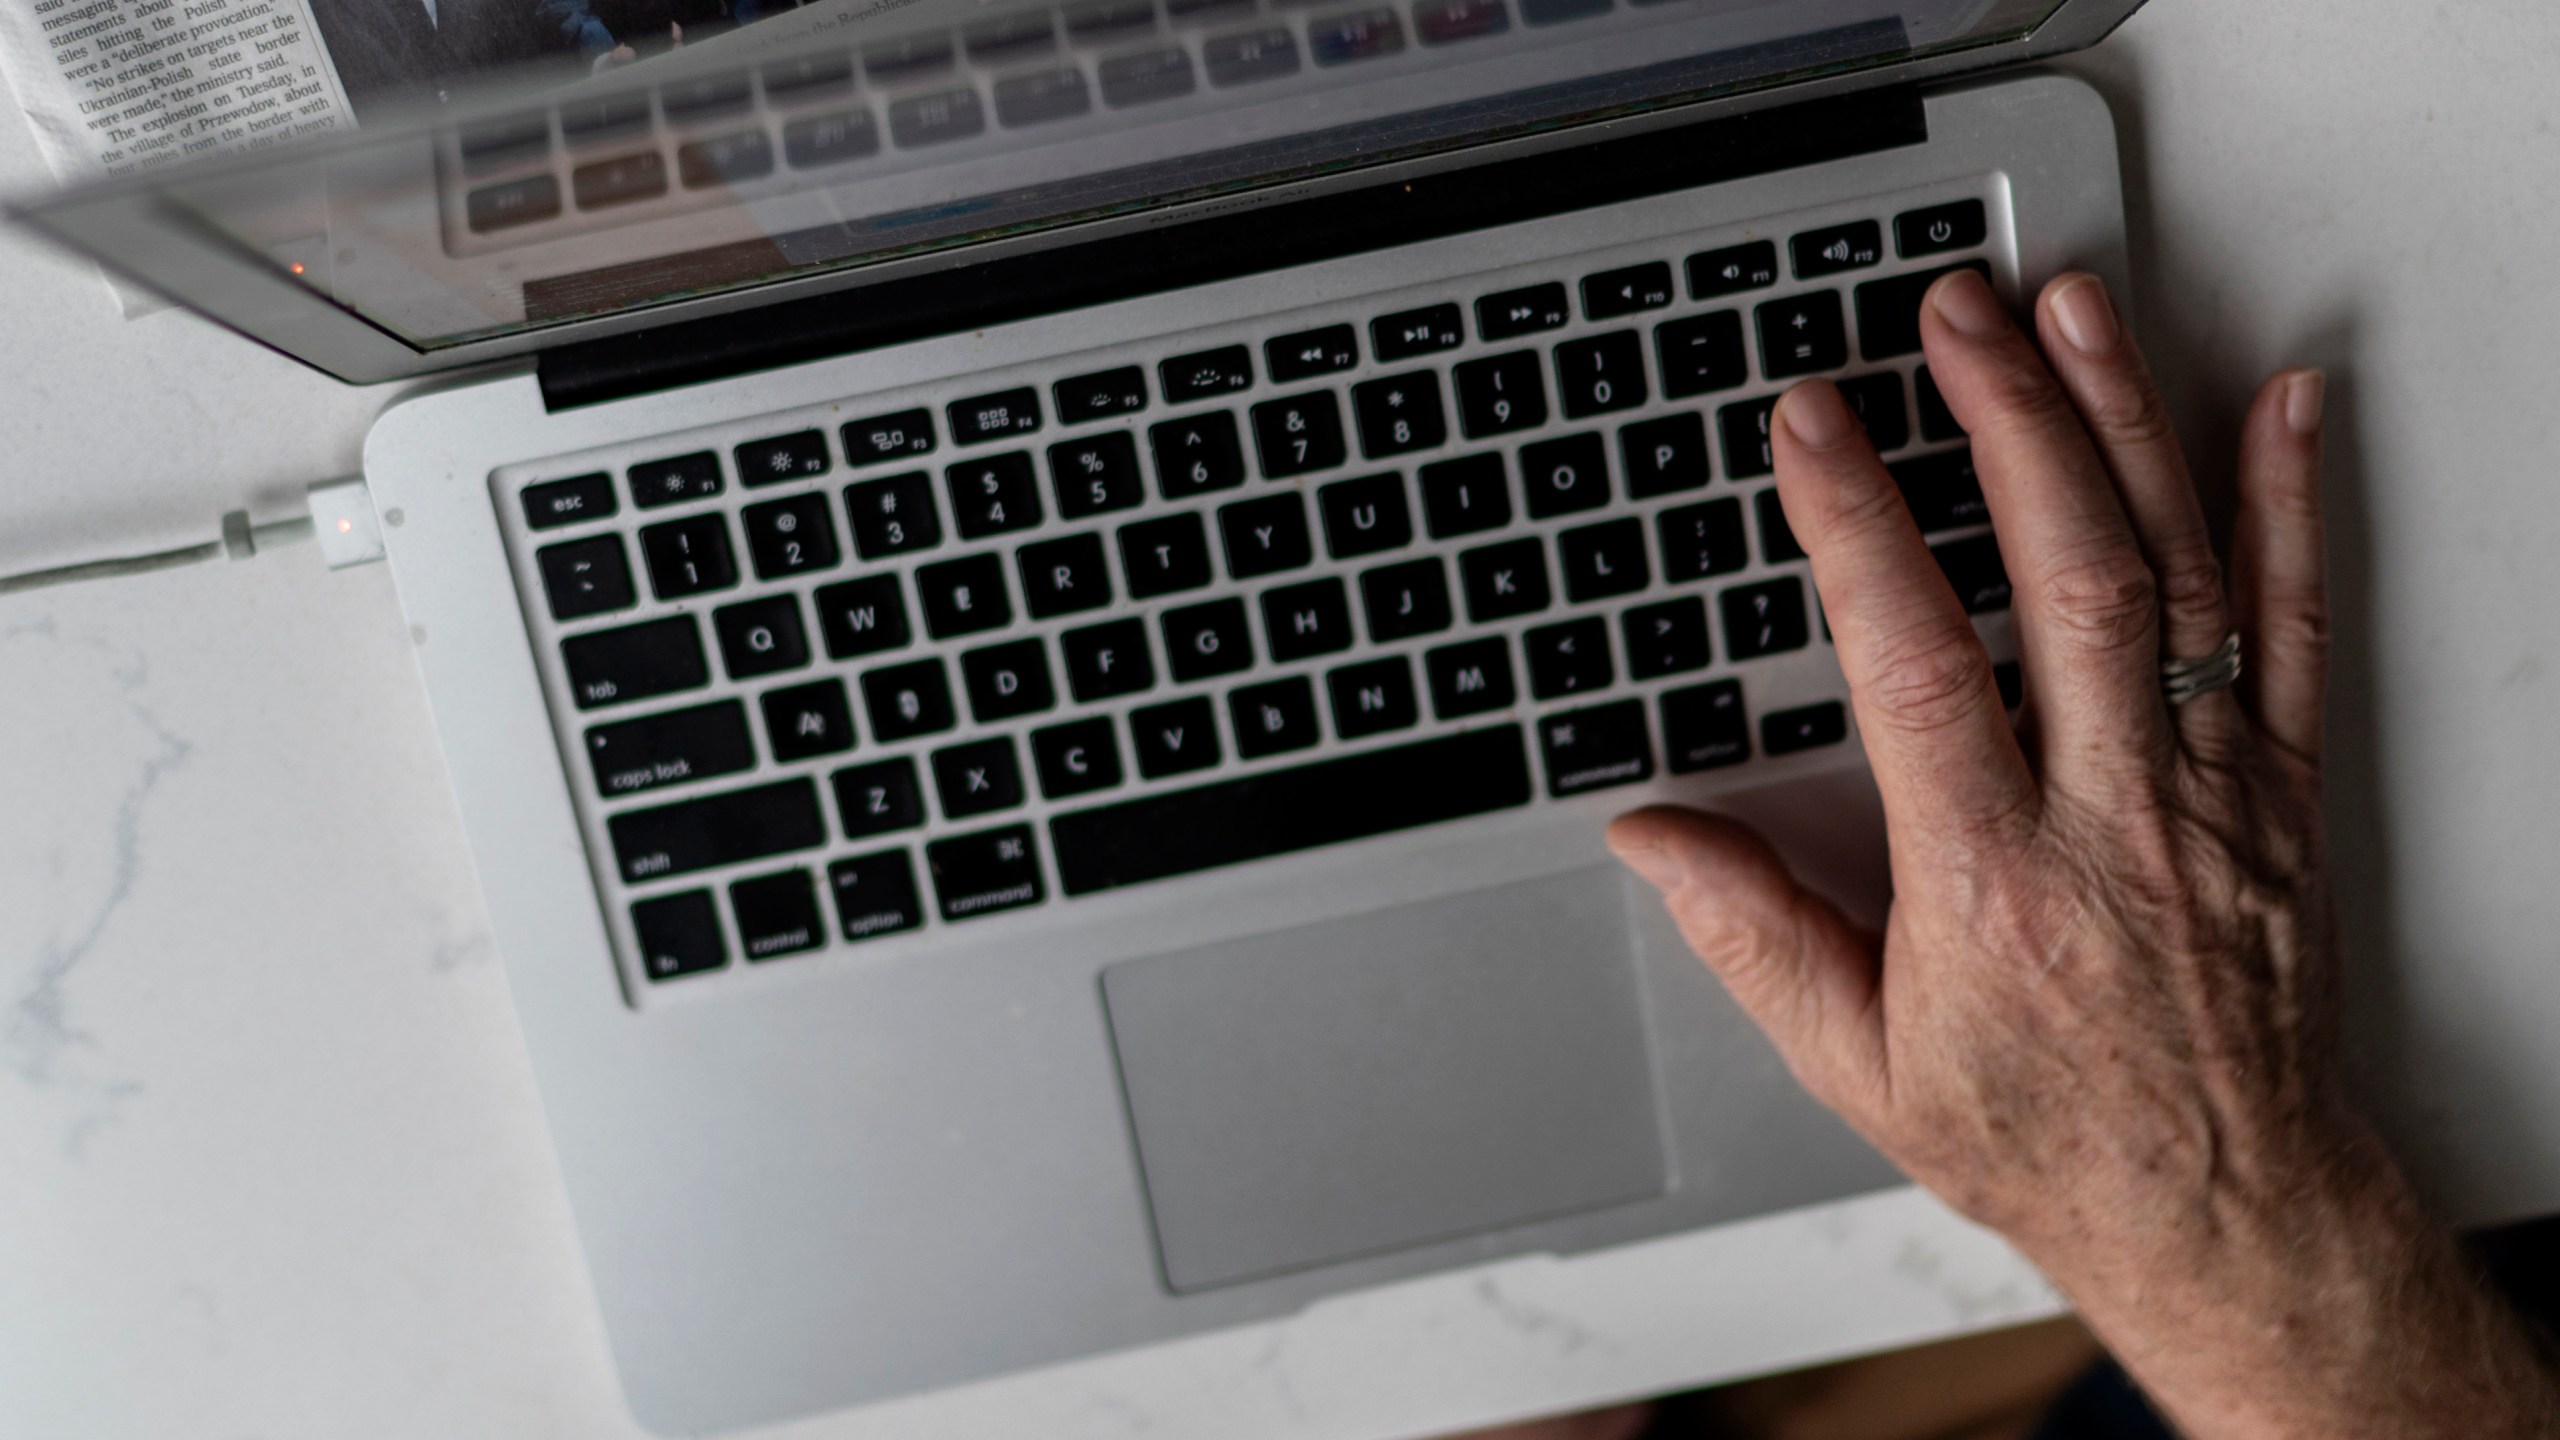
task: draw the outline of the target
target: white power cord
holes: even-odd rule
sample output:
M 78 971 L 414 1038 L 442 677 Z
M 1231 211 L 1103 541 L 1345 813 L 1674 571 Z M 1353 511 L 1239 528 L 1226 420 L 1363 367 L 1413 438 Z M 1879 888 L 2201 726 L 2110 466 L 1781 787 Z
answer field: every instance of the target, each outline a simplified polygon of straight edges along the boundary
M 283 520 L 253 524 L 245 510 L 234 510 L 221 517 L 219 538 L 203 543 L 143 554 L 94 560 L 0 577 L 0 596 L 85 581 L 121 578 L 226 558 L 235 561 L 253 558 L 262 549 L 317 538 L 329 568 L 340 569 L 382 558 L 379 526 L 360 476 L 311 485 L 308 492 L 309 515 Z

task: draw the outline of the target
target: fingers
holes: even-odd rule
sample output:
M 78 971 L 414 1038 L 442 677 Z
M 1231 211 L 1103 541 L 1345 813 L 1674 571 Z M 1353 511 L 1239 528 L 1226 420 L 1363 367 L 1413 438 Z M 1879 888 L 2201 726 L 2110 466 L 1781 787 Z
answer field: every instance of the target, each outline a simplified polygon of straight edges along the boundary
M 2163 658 L 2207 657 L 2221 646 L 2231 627 L 2219 564 L 2186 457 L 2139 348 L 2131 342 L 2103 282 L 2089 274 L 2068 274 L 2046 287 L 2037 312 L 2044 353 L 2092 436 L 2158 586 Z M 2193 751 L 2226 754 L 2247 734 L 2239 704 L 2228 692 L 2216 692 L 2175 709 L 2179 732 Z
M 2330 634 L 2324 528 L 2319 489 L 2326 377 L 2311 369 L 2278 374 L 2262 389 L 2245 424 L 2239 470 L 2239 510 L 2234 531 L 2234 599 L 2245 641 L 2242 699 L 2268 735 L 2310 762 L 2320 756 Z
M 1922 332 L 1933 374 L 1955 417 L 1973 437 L 1973 455 L 2015 587 L 2022 667 L 2042 735 L 2044 771 L 2054 783 L 2088 793 L 2091 779 L 2117 780 L 2129 770 L 2156 772 L 2174 752 L 2157 670 L 2161 657 L 2156 583 L 2115 487 L 2070 398 L 1983 278 L 1968 269 L 1939 280 L 1923 305 Z
M 1791 528 L 1808 554 L 1875 772 L 1895 829 L 1991 826 L 2033 811 L 2036 785 L 2008 720 L 1987 656 L 1963 608 L 1934 561 L 1893 481 L 1836 388 L 1815 380 L 1782 397 L 1771 429 L 1779 492 Z
M 1693 811 L 1654 806 L 1619 817 L 1608 829 L 1608 843 L 1621 859 L 1664 894 L 1668 910 L 1687 942 L 1774 1043 L 1809 1089 L 1836 1105 L 1876 1092 L 1884 1072 L 1879 942 L 1853 926 L 1830 903 L 1801 887 L 1767 843 L 1743 824 Z

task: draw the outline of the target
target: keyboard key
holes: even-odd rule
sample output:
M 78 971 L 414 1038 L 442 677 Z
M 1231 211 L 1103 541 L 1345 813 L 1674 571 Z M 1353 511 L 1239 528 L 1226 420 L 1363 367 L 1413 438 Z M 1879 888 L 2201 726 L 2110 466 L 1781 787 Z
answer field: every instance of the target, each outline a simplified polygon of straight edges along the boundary
M 1373 569 L 1361 575 L 1359 584 L 1372 642 L 1383 644 L 1446 630 L 1454 622 L 1444 563 L 1438 556 Z
M 860 682 L 873 738 L 888 744 L 949 729 L 957 722 L 942 662 L 934 657 L 866 672 Z
M 635 505 L 645 510 L 722 494 L 724 482 L 716 455 L 706 451 L 630 466 L 629 480 Z
M 932 875 L 941 915 L 945 921 L 956 921 L 1038 903 L 1045 895 L 1030 826 L 1014 825 L 979 833 L 931 842 L 926 846 L 927 866 Z
M 1894 225 L 1897 254 L 1907 260 L 1981 245 L 1988 236 L 1985 204 L 1976 198 L 1897 214 Z
M 1160 493 L 1168 500 L 1178 500 L 1241 485 L 1246 477 L 1234 415 L 1222 410 L 1157 424 L 1149 431 Z
M 1706 486 L 1711 478 L 1704 422 L 1695 411 L 1683 411 L 1627 426 L 1620 431 L 1621 459 L 1629 498 L 1641 500 Z
M 771 751 L 777 762 L 789 763 L 852 749 L 856 739 L 843 681 L 832 678 L 775 690 L 762 696 L 760 701 Z
M 1655 328 L 1656 346 L 1663 379 L 1663 393 L 1666 399 L 1681 399 L 1738 387 L 1750 378 L 1740 313 L 1728 310 L 1669 322 Z
M 1332 392 L 1320 391 L 1254 405 L 1250 412 L 1261 469 L 1266 479 L 1281 479 L 1341 465 L 1346 457 L 1339 403 Z
M 811 878 L 807 870 L 796 869 L 738 881 L 729 886 L 732 909 L 738 924 L 742 948 L 748 961 L 755 962 L 820 948 L 825 942 L 824 926 Z
M 1534 26 L 1549 25 L 1606 13 L 1612 8 L 1614 0 L 1520 0 L 1524 23 Z
M 1091 93 L 1081 67 L 1069 65 L 1004 76 L 996 80 L 993 90 L 997 120 L 1009 130 L 1084 115 L 1092 109 Z
M 1153 0 L 1094 0 L 1094 3 L 1070 7 L 1064 13 L 1065 26 L 1071 39 L 1078 43 L 1096 42 L 1134 31 L 1154 29 L 1156 15 Z
M 925 819 L 921 788 L 913 760 L 903 756 L 835 771 L 830 779 L 845 837 L 855 839 L 921 826 Z
M 1910 441 L 1910 420 L 1900 375 L 1894 371 L 1837 381 L 1837 388 L 1860 420 L 1875 450 L 1886 454 L 1905 447 Z
M 1426 45 L 1442 45 L 1482 36 L 1504 33 L 1509 29 L 1509 15 L 1504 0 L 1419 0 L 1413 8 L 1413 21 L 1418 38 Z
M 1705 668 L 1712 659 L 1707 616 L 1703 599 L 1691 596 L 1630 609 L 1622 616 L 1621 625 L 1631 679 L 1646 680 Z
M 1727 637 L 1727 656 L 1738 661 L 1804 648 L 1810 641 L 1802 583 L 1793 577 L 1727 589 L 1717 598 Z
M 1830 291 L 1819 291 L 1761 305 L 1755 313 L 1761 347 L 1763 373 L 1773 381 L 1841 368 L 1848 360 L 1845 326 L 1839 295 Z
M 673 81 L 660 88 L 661 106 L 670 121 L 684 123 L 743 110 L 750 101 L 749 76 L 741 70 Z
M 2012 587 L 1994 536 L 1984 535 L 1935 546 L 1932 553 L 1969 615 L 2008 610 L 2012 602 Z
M 1042 641 L 1035 637 L 1009 642 L 969 652 L 961 657 L 961 669 L 972 716 L 984 725 L 1053 709 L 1056 699 Z
M 1288 383 L 1354 368 L 1359 361 L 1356 333 L 1349 324 L 1342 324 L 1280 336 L 1265 342 L 1265 360 L 1273 383 Z
M 1225 506 L 1217 513 L 1229 575 L 1241 581 L 1304 566 L 1312 562 L 1312 547 L 1302 499 L 1295 492 L 1270 495 Z
M 1155 684 L 1154 664 L 1145 629 L 1140 620 L 1131 617 L 1061 634 L 1060 643 L 1072 695 L 1077 702 L 1089 704 L 1146 691 Z
M 580 209 L 591 210 L 663 195 L 669 188 L 664 160 L 656 151 L 614 157 L 576 167 L 571 173 L 572 192 Z
M 741 514 L 753 566 L 759 579 L 775 580 L 834 567 L 840 558 L 828 497 L 822 492 L 789 497 L 746 507 Z
M 1212 84 L 1222 88 L 1254 83 L 1297 73 L 1301 65 L 1294 33 L 1288 26 L 1271 26 L 1241 33 L 1212 37 L 1203 43 L 1203 56 Z
M 1610 483 L 1603 441 L 1597 433 L 1583 433 L 1523 446 L 1519 456 L 1530 518 L 1542 519 L 1604 507 L 1610 501 Z
M 1249 349 L 1240 344 L 1166 359 L 1160 366 L 1160 377 L 1166 403 L 1175 405 L 1222 396 L 1252 387 L 1253 371 Z
M 1928 366 L 1922 365 L 1914 376 L 1921 435 L 1929 442 L 1944 442 L 1966 438 L 1967 433 L 1951 412 Z
M 1105 104 L 1118 109 L 1194 94 L 1197 83 L 1188 52 L 1178 45 L 1110 57 L 1099 62 L 1098 75 Z
M 1056 37 L 1051 18 L 1046 10 L 1013 13 L 970 25 L 962 33 L 962 41 L 969 59 L 982 64 L 1008 62 L 1053 51 L 1056 46 Z
M 1533 697 L 1551 699 L 1603 689 L 1614 683 L 1615 675 L 1605 623 L 1595 617 L 1529 630 L 1523 637 Z
M 1770 565 L 1786 564 L 1806 558 L 1806 553 L 1793 533 L 1776 489 L 1772 487 L 1760 491 L 1753 496 L 1755 516 L 1760 531 L 1763 559 Z
M 1580 603 L 1633 593 L 1645 588 L 1651 580 L 1642 522 L 1632 516 L 1561 532 L 1557 539 L 1564 586 L 1569 601 Z
M 1241 688 L 1229 694 L 1229 706 L 1239 757 L 1247 760 L 1313 747 L 1322 740 L 1313 688 L 1305 678 L 1295 676 L 1269 683 Z
M 1201 517 L 1195 512 L 1182 512 L 1124 526 L 1117 533 L 1130 598 L 1146 599 L 1208 585 L 1212 579 L 1209 551 Z
M 924 922 L 911 861 L 907 851 L 899 849 L 836 861 L 828 867 L 828 885 L 834 896 L 840 935 L 849 942 L 918 928 Z
M 1128 366 L 1062 380 L 1053 385 L 1053 394 L 1060 421 L 1068 424 L 1142 411 L 1148 403 L 1144 371 L 1138 366 Z M 1066 446 L 1056 446 L 1051 449 L 1054 470 L 1058 469 L 1055 458 Z
M 1453 371 L 1462 431 L 1471 438 L 1482 438 L 1543 425 L 1548 417 L 1539 357 L 1534 351 L 1521 351 L 1458 364 Z
M 1001 558 L 993 554 L 980 554 L 917 568 L 914 577 L 928 634 L 938 640 L 1003 628 L 1012 621 L 1012 611 L 1005 584 Z
M 1087 532 L 1025 546 L 1017 554 L 1027 614 L 1041 620 L 1098 608 L 1110 604 L 1113 592 L 1101 536 Z
M 1989 281 L 1991 274 L 1988 263 L 1978 260 L 1935 270 L 1871 282 L 1856 287 L 1854 298 L 1858 319 L 1861 353 L 1868 362 L 1876 362 L 1921 351 L 1920 309 L 1930 288 L 1945 275 L 1959 269 L 1972 269 Z
M 1543 545 L 1534 536 L 1488 546 L 1463 553 L 1459 560 L 1469 619 L 1479 625 L 1545 610 L 1551 602 Z
M 1019 806 L 1024 798 L 1022 779 L 1011 739 L 1000 736 L 937 750 L 930 759 L 942 813 L 948 819 L 963 819 Z
M 1168 611 L 1161 617 L 1168 667 L 1175 682 L 1182 683 L 1233 673 L 1249 668 L 1254 661 L 1244 602 L 1231 598 Z
M 797 104 L 849 89 L 853 79 L 853 62 L 849 53 L 795 56 L 765 65 L 760 73 L 767 99 L 777 104 Z
M 1512 517 L 1511 500 L 1502 457 L 1497 451 L 1422 466 L 1419 472 L 1427 532 L 1433 539 L 1446 539 L 1500 528 L 1509 524 Z
M 786 592 L 715 609 L 713 619 L 726 671 L 732 679 L 746 680 L 808 665 L 809 651 L 796 597 Z
M 1133 437 L 1125 431 L 1109 431 L 1050 447 L 1048 455 L 1060 518 L 1072 520 L 1143 504 L 1144 494 Z
M 1631 699 L 1550 715 L 1540 720 L 1538 728 L 1550 795 L 1559 799 L 1596 790 L 1640 782 L 1652 778 L 1654 766 L 1643 702 Z
M 888 110 L 890 133 L 898 146 L 909 149 L 977 135 L 986 129 L 983 109 L 977 90 L 964 87 L 955 89 L 903 98 L 892 102 Z
M 697 890 L 636 902 L 631 911 L 644 971 L 653 982 L 721 968 L 728 960 L 714 900 L 708 890 Z
M 783 127 L 784 160 L 794 169 L 809 169 L 850 162 L 877 154 L 881 144 L 878 126 L 869 109 L 859 107 L 792 121 Z
M 1140 798 L 1054 818 L 1049 825 L 1065 894 L 1081 895 L 1516 807 L 1531 799 L 1530 780 L 1520 729 L 1505 725 Z
M 1412 542 L 1412 523 L 1401 476 L 1391 473 L 1332 483 L 1318 489 L 1317 496 L 1329 553 L 1336 559 L 1349 559 L 1402 547 Z
M 1385 6 L 1322 19 L 1310 25 L 1309 47 L 1318 66 L 1336 66 L 1404 50 L 1402 26 L 1396 11 Z
M 588 100 L 575 101 L 561 105 L 559 111 L 562 133 L 573 144 L 588 142 L 647 125 L 652 115 L 651 101 L 645 92 L 624 92 Z
M 941 540 L 941 526 L 927 476 L 920 471 L 848 486 L 844 494 L 857 552 L 868 561 L 935 547 Z
M 1438 446 L 1447 438 L 1438 374 L 1422 370 L 1354 385 L 1353 402 L 1363 451 L 1371 460 Z
M 1499 636 L 1493 636 L 1438 648 L 1425 653 L 1424 666 L 1436 716 L 1444 722 L 1510 707 L 1517 700 L 1508 646 Z
M 708 685 L 708 662 L 693 618 L 679 615 L 655 621 L 575 636 L 562 642 L 563 658 L 575 704 L 581 710 L 636 701 Z
M 1778 259 L 1774 241 L 1758 241 L 1689 256 L 1685 268 L 1692 298 L 1702 301 L 1773 286 L 1778 280 Z
M 1741 763 L 1751 758 L 1751 743 L 1740 683 L 1731 679 L 1665 692 L 1661 705 L 1667 767 L 1674 774 L 1689 774 Z
M 1893 464 L 1889 469 L 1919 527 L 1925 534 L 1988 523 L 1991 519 L 1969 449 L 1926 456 Z
M 955 444 L 970 445 L 1034 433 L 1041 427 L 1042 419 L 1037 391 L 1028 386 L 954 402 L 948 408 L 948 417 Z
M 1881 228 L 1875 221 L 1861 221 L 1802 233 L 1791 238 L 1790 249 L 1794 271 L 1798 280 L 1809 280 L 1875 265 L 1881 261 L 1883 245 Z
M 1155 779 L 1214 767 L 1222 760 L 1211 701 L 1204 697 L 1194 697 L 1132 711 L 1129 718 L 1139 771 L 1144 778 Z
M 1649 398 L 1641 344 L 1636 331 L 1622 331 L 1559 344 L 1555 353 L 1561 408 L 1567 419 L 1641 406 Z
M 1727 476 L 1736 480 L 1761 478 L 1774 474 L 1774 458 L 1770 434 L 1775 402 L 1775 396 L 1726 406 L 1719 412 L 1719 426 Z
M 750 129 L 679 145 L 677 152 L 678 178 L 687 189 L 699 189 L 736 184 L 770 175 L 776 166 L 770 138 L 763 129 Z
M 654 594 L 661 600 L 672 600 L 731 587 L 738 581 L 725 518 L 715 512 L 643 528 L 639 535 Z
M 748 770 L 756 763 L 742 703 L 733 699 L 595 727 L 585 733 L 585 744 L 598 792 L 609 798 Z
M 617 513 L 618 506 L 609 475 L 598 473 L 530 486 L 522 492 L 521 499 L 528 528 L 538 530 L 608 518 Z
M 457 139 L 466 174 L 478 175 L 541 159 L 550 149 L 550 122 L 547 113 L 536 110 L 497 117 L 460 128 Z
M 1096 716 L 1034 731 L 1031 736 L 1034 766 L 1043 796 L 1053 801 L 1115 787 L 1123 778 L 1113 723 L 1107 716 Z
M 867 45 L 862 50 L 865 75 L 877 82 L 902 82 L 948 69 L 953 61 L 954 47 L 949 36 L 943 33 L 917 33 Z
M 1673 281 L 1670 266 L 1659 261 L 1586 276 L 1579 285 L 1586 319 L 1596 322 L 1670 305 L 1673 298 Z
M 638 602 L 622 539 L 618 534 L 609 533 L 546 547 L 537 553 L 537 564 L 553 620 L 565 622 L 628 608 Z
M 631 884 L 813 848 L 825 843 L 826 833 L 815 785 L 804 777 L 727 793 L 615 814 L 606 823 L 622 881 Z
M 1479 338 L 1491 342 L 1562 327 L 1572 318 L 1565 288 L 1560 282 L 1552 282 L 1485 296 L 1475 302 Z
M 1730 497 L 1666 510 L 1656 517 L 1665 581 L 1676 584 L 1739 571 L 1749 563 L 1740 502 Z
M 856 421 L 842 427 L 841 436 L 850 466 L 858 467 L 928 454 L 936 447 L 935 433 L 929 411 L 919 408 Z
M 907 612 L 896 575 L 879 574 L 820 588 L 813 596 L 826 649 L 831 658 L 841 660 L 898 648 L 910 642 L 911 635 Z
M 1838 702 L 1826 702 L 1816 705 L 1766 714 L 1761 719 L 1761 736 L 1765 752 L 1773 758 L 1840 743 L 1847 736 L 1845 708 Z
M 1419 721 L 1418 703 L 1409 660 L 1400 655 L 1334 669 L 1326 678 L 1337 735 L 1347 741 L 1411 727 Z
M 1381 364 L 1456 348 L 1465 340 L 1459 307 L 1452 302 L 1381 316 L 1371 322 L 1372 349 Z
M 952 505 L 955 529 L 964 540 L 1035 527 L 1044 519 L 1030 453 L 1018 451 L 979 458 L 947 468 L 946 481 Z
M 1265 631 L 1274 663 L 1286 663 L 1349 649 L 1353 641 L 1350 615 L 1344 588 L 1339 578 L 1327 578 L 1267 591 L 1260 597 Z

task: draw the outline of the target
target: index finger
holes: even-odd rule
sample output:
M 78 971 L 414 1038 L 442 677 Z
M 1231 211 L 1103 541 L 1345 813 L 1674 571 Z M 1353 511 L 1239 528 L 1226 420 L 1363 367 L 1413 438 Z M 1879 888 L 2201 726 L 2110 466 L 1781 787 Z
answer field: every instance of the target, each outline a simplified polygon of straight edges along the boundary
M 2034 812 L 2039 790 L 2009 722 L 1986 652 L 1891 477 L 1835 387 L 1813 380 L 1788 393 L 1778 405 L 1771 431 L 1780 498 L 1790 527 L 1809 556 L 1891 826 L 1988 829 Z

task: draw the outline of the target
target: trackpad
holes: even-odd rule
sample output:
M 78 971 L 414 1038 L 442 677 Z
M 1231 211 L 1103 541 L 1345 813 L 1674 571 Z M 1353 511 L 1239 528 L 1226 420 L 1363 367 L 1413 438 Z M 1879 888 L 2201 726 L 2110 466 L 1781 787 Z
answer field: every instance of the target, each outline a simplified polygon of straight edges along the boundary
M 1661 1194 L 1666 1183 L 1660 1116 L 1635 972 L 1623 873 L 1613 868 L 1572 874 L 1110 966 L 1101 978 L 1166 1278 L 1174 1291 L 1196 1290 Z

